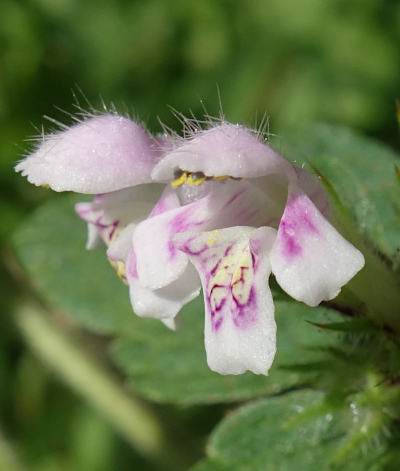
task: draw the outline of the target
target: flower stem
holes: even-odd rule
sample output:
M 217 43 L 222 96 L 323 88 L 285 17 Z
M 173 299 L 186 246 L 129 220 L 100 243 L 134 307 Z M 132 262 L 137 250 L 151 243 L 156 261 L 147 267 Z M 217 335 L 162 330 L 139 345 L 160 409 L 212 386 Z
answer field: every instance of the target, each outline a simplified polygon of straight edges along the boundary
M 124 390 L 118 382 L 99 364 L 78 346 L 74 344 L 66 336 L 63 331 L 51 323 L 40 309 L 30 304 L 24 304 L 17 312 L 17 323 L 26 341 L 32 349 L 63 381 L 97 408 L 123 437 L 141 454 L 149 460 L 158 465 L 162 464 L 164 469 L 169 469 L 168 463 L 172 463 L 170 469 L 180 469 L 183 464 L 178 452 L 171 449 L 165 433 L 159 420 L 150 407 Z

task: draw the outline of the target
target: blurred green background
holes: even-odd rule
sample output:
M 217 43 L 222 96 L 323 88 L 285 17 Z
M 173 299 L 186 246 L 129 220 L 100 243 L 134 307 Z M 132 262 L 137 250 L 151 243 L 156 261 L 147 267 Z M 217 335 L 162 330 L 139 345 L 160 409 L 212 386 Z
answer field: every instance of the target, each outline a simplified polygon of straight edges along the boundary
M 254 0 L 239 2 L 231 0 L 148 0 L 144 1 L 112 0 L 0 0 L 0 120 L 1 238 L 2 244 L 0 342 L 0 469 L 65 470 L 150 469 L 101 417 L 53 376 L 23 343 L 13 320 L 13 309 L 27 288 L 15 279 L 19 276 L 7 241 L 11 233 L 30 210 L 53 195 L 45 190 L 32 187 L 22 178 L 13 173 L 13 164 L 31 148 L 25 139 L 38 133 L 43 123 L 45 130 L 53 129 L 54 125 L 43 120 L 43 114 L 70 124 L 71 118 L 59 109 L 74 113 L 74 92 L 83 107 L 88 107 L 84 97 L 98 109 L 105 103 L 142 120 L 154 131 L 160 131 L 157 118 L 173 128 L 180 127 L 167 105 L 187 114 L 203 115 L 203 105 L 212 116 L 219 113 L 219 88 L 226 119 L 253 125 L 265 114 L 270 118 L 270 131 L 279 134 L 281 129 L 315 120 L 347 124 L 398 148 L 398 128 L 396 120 L 395 100 L 399 93 L 400 63 L 400 3 L 396 0 Z M 205 420 L 201 410 L 190 409 L 183 411 L 163 409 L 159 412 L 178 427 L 189 427 L 200 451 L 203 439 L 221 411 L 213 410 Z

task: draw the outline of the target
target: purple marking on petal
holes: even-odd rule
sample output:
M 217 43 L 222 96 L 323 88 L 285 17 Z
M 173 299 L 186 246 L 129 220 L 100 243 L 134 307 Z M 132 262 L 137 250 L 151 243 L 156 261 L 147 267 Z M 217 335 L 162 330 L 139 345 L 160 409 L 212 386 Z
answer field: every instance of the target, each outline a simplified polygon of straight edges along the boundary
M 160 199 L 156 203 L 148 217 L 149 218 L 151 218 L 164 213 L 167 211 L 174 209 L 177 207 L 177 203 L 174 196 L 164 191 L 164 192 Z
M 168 260 L 170 261 L 174 259 L 176 255 L 176 249 L 172 241 L 173 240 L 169 240 L 167 245 L 168 253 Z
M 226 298 L 222 298 L 219 303 L 220 304 L 214 303 L 214 308 L 216 312 L 220 311 L 226 302 Z M 226 286 L 218 284 L 214 284 L 210 292 L 210 297 L 211 297 L 215 289 L 222 289 L 226 288 Z M 214 313 L 215 312 L 212 312 L 212 316 Z
M 151 212 L 148 217 L 151 218 L 158 215 L 163 213 L 169 209 L 164 199 L 160 199 L 153 208 Z
M 207 303 L 210 316 L 211 328 L 213 332 L 217 332 L 220 328 L 221 327 L 224 320 L 224 317 L 222 312 L 221 311 L 226 302 L 226 298 L 223 298 L 220 303 L 218 307 L 214 308 L 213 307 L 211 301 L 211 299 L 209 295 L 205 295 L 205 302 Z
M 218 331 L 222 324 L 223 320 L 223 318 L 221 317 L 219 318 L 215 321 L 213 325 L 213 329 L 214 331 Z
M 294 194 L 289 199 L 285 209 L 284 214 L 279 227 L 279 235 L 282 245 L 282 252 L 285 257 L 289 259 L 299 256 L 302 252 L 302 240 L 310 234 L 319 235 L 319 231 L 318 230 L 312 221 L 310 207 L 307 200 L 303 195 L 298 195 Z
M 225 257 L 228 256 L 229 253 L 234 245 L 234 243 L 232 243 L 225 249 L 223 257 L 219 259 L 210 272 L 210 275 L 213 276 L 215 275 Z M 226 265 L 224 268 L 228 268 Z
M 85 219 L 84 216 L 89 213 L 93 212 L 93 209 L 91 208 L 87 208 L 83 209 L 76 209 L 76 213 L 83 219 Z
M 195 255 L 200 255 L 206 251 L 209 248 L 207 244 L 203 245 L 200 249 L 196 250 L 191 249 L 188 245 L 189 244 L 184 244 L 184 245 L 181 250 L 185 250 L 184 251 L 186 254 L 194 256 Z
M 96 203 L 100 202 L 107 193 L 100 193 L 95 195 L 92 202 L 95 203 Z
M 280 227 L 281 231 L 281 235 L 284 244 L 283 249 L 284 255 L 288 258 L 293 258 L 302 253 L 301 247 L 296 240 L 292 227 L 284 221 L 282 221 Z
M 228 256 L 229 252 L 233 249 L 232 248 L 235 244 L 233 243 L 229 245 L 228 246 L 225 250 L 224 253 L 224 257 Z
M 244 330 L 252 326 L 257 319 L 258 312 L 257 307 L 256 297 L 253 287 L 250 291 L 249 297 L 245 305 L 237 305 L 237 309 L 233 310 L 232 314 L 233 316 L 233 321 L 236 327 Z M 233 298 L 235 301 L 236 302 L 235 298 Z
M 136 255 L 133 248 L 132 248 L 129 253 L 127 262 L 127 266 L 128 276 L 132 278 L 138 279 L 137 265 L 136 262 Z
M 236 327 L 245 330 L 252 326 L 257 319 L 258 313 L 258 309 L 254 287 L 252 285 L 247 295 L 246 292 L 246 281 L 254 282 L 254 273 L 256 268 L 257 260 L 255 255 L 251 252 L 251 266 L 232 267 L 223 260 L 229 253 L 235 244 L 231 244 L 225 250 L 224 257 L 220 258 L 209 273 L 206 273 L 207 287 L 207 292 L 206 299 L 210 316 L 211 328 L 214 333 L 219 329 L 227 315 L 229 316 Z M 226 270 L 230 280 L 225 284 L 216 283 L 213 279 L 219 270 Z M 240 276 L 232 284 L 232 278 L 233 274 L 232 268 L 235 270 L 240 269 Z
M 173 218 L 169 223 L 171 230 L 173 234 L 181 232 L 186 232 L 195 227 L 203 225 L 207 221 L 201 220 L 196 220 L 198 221 L 192 219 L 193 215 L 193 208 L 189 208 L 183 211 L 182 211 Z
M 240 190 L 231 197 L 224 205 L 222 209 L 225 209 L 230 205 L 238 198 L 247 190 L 247 188 L 243 188 Z
M 258 255 L 262 252 L 261 251 L 263 245 L 261 240 L 257 238 L 252 238 L 254 239 L 250 239 L 250 248 L 252 256 L 253 258 L 255 253 L 257 255 Z M 254 263 L 254 258 L 253 260 L 253 265 Z
M 238 305 L 242 306 L 247 303 L 248 300 L 246 300 L 244 304 L 235 296 L 232 290 L 233 290 L 233 288 L 240 284 L 242 284 L 243 285 L 245 281 L 244 272 L 244 271 L 249 270 L 249 267 L 242 267 L 244 266 L 240 267 L 240 278 L 233 283 L 232 282 L 231 289 L 232 293 L 232 297 L 236 304 L 236 305 L 240 306 Z
M 118 221 L 114 221 L 111 226 L 111 230 L 109 236 L 109 238 L 111 241 L 119 225 L 119 221 L 117 220 Z
M 178 249 L 189 255 L 193 256 L 200 255 L 206 251 L 209 247 L 207 244 L 203 244 L 200 248 L 196 249 L 191 246 L 192 242 L 196 241 L 197 237 L 195 237 L 197 236 L 191 237 L 185 241 L 185 243 Z

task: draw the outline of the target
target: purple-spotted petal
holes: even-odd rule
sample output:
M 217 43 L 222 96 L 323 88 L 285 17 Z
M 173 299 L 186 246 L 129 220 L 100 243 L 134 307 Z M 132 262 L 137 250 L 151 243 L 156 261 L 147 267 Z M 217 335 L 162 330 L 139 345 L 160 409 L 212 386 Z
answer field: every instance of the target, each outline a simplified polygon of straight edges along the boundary
M 150 175 L 152 169 L 161 156 L 162 151 L 157 141 L 153 138 L 138 124 L 124 117 L 114 114 L 107 114 L 90 118 L 71 127 L 67 130 L 46 136 L 34 152 L 15 167 L 16 171 L 27 177 L 30 182 L 36 185 L 49 185 L 54 191 L 72 191 L 92 194 L 109 192 L 151 181 Z
M 192 203 L 151 217 L 136 226 L 133 237 L 133 244 L 137 257 L 137 268 L 142 285 L 151 289 L 158 289 L 171 283 L 180 277 L 188 262 L 186 255 L 175 248 L 172 239 L 175 233 L 193 231 L 198 232 L 229 227 L 235 225 L 258 226 L 266 224 L 271 218 L 275 220 L 278 214 L 274 203 L 261 188 L 246 181 L 230 181 L 214 186 L 212 191 L 206 196 Z
M 175 246 L 187 254 L 199 272 L 203 288 L 205 303 L 205 341 L 208 365 L 213 370 L 222 374 L 240 374 L 248 370 L 256 374 L 267 374 L 274 358 L 276 347 L 276 331 L 273 302 L 268 283 L 270 273 L 269 252 L 276 236 L 276 230 L 269 228 L 234 227 L 205 233 L 189 233 L 177 234 L 174 239 Z
M 239 178 L 250 177 L 257 177 L 269 174 L 276 174 L 283 175 L 290 180 L 296 177 L 292 165 L 269 146 L 261 141 L 257 136 L 244 126 L 227 123 L 223 123 L 207 130 L 199 132 L 189 139 L 184 141 L 173 150 L 165 155 L 155 167 L 152 173 L 152 178 L 157 181 L 169 181 L 173 179 L 175 170 L 179 169 L 191 172 L 202 172 L 208 176 L 219 176 L 228 175 Z
M 299 190 L 295 190 L 290 195 L 279 226 L 277 238 L 271 253 L 271 261 L 272 271 L 281 287 L 294 298 L 311 306 L 317 306 L 321 301 L 333 299 L 340 291 L 341 287 L 349 281 L 364 265 L 364 258 L 360 251 L 342 237 L 332 225 L 325 219 L 321 213 L 308 197 Z
M 176 233 L 203 227 L 210 216 L 208 197 L 189 205 L 168 211 L 142 221 L 135 229 L 133 236 L 133 245 L 136 255 L 136 265 L 139 278 L 142 286 L 154 290 L 169 285 L 182 275 L 188 263 L 187 256 L 175 248 L 172 242 L 172 237 Z
M 87 248 L 91 248 L 95 247 L 100 238 L 105 242 L 107 246 L 111 244 L 119 234 L 128 224 L 146 217 L 159 197 L 163 186 L 158 184 L 147 184 L 95 196 L 91 202 L 79 203 L 74 206 L 77 213 L 82 219 L 88 223 L 88 235 Z
M 176 324 L 173 319 L 184 305 L 199 295 L 200 289 L 200 281 L 197 273 L 193 266 L 188 265 L 179 279 L 160 289 L 152 290 L 143 286 L 138 277 L 135 251 L 131 248 L 126 265 L 126 275 L 130 291 L 130 298 L 134 312 L 139 316 L 157 318 L 163 320 L 166 325 L 172 329 L 176 329 Z

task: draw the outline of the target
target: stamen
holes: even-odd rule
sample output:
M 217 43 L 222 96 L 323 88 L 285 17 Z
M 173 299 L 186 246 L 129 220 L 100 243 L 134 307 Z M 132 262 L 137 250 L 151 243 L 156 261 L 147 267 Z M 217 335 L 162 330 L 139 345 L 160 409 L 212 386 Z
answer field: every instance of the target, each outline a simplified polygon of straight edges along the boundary
M 224 181 L 228 179 L 239 180 L 242 178 L 233 177 L 229 175 L 213 176 L 207 176 L 201 171 L 191 173 L 180 169 L 176 169 L 174 173 L 174 179 L 171 183 L 171 187 L 175 188 L 179 187 L 186 183 L 187 184 L 193 186 L 199 186 L 206 181 Z
M 198 186 L 202 184 L 206 179 L 207 178 L 203 172 L 195 172 L 193 173 L 188 175 L 187 182 L 187 183 L 191 185 Z
M 174 188 L 178 187 L 183 185 L 187 180 L 188 175 L 187 172 L 182 172 L 182 174 L 177 178 L 173 181 L 171 182 L 171 186 Z
M 229 178 L 234 178 L 229 176 L 230 175 L 221 175 L 223 176 L 219 176 L 213 177 L 213 180 L 219 181 L 223 181 Z

